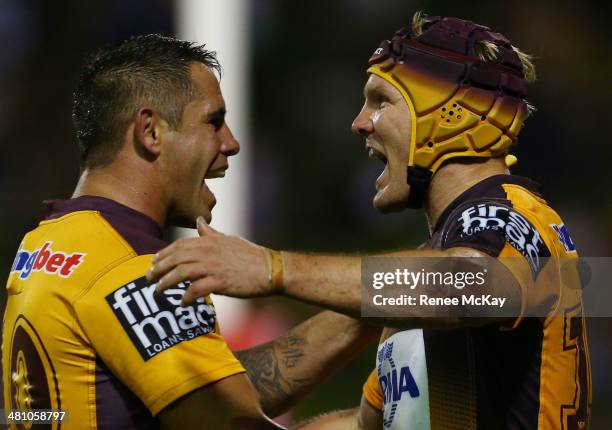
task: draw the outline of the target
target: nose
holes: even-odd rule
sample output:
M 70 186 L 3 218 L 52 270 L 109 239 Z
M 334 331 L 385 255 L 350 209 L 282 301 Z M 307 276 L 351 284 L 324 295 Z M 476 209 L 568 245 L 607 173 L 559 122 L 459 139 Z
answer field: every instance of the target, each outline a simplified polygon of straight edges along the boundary
M 372 133 L 374 129 L 370 111 L 365 104 L 352 123 L 351 128 L 353 133 L 360 136 L 366 136 Z
M 228 157 L 238 154 L 240 150 L 240 145 L 238 141 L 234 137 L 229 127 L 226 124 L 225 127 L 224 134 L 220 150 L 221 153 Z

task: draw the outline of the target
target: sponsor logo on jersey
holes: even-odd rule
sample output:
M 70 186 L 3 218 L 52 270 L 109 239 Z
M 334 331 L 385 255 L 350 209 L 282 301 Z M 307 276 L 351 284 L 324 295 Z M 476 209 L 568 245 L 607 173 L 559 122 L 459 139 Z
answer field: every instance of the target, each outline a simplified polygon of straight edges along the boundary
M 408 395 L 412 398 L 420 397 L 420 393 L 417 385 L 409 366 L 396 366 L 393 356 L 393 342 L 387 342 L 378 352 L 378 362 L 377 371 L 381 390 L 383 394 L 384 412 L 383 423 L 385 427 L 390 427 L 393 423 L 400 402 L 404 395 Z M 382 369 L 385 361 L 389 362 L 389 366 L 384 366 L 390 370 L 384 374 Z
M 576 252 L 576 248 L 572 240 L 567 227 L 563 224 L 558 225 L 554 224 L 549 225 L 555 230 L 558 236 L 559 240 L 563 245 L 567 252 Z
M 199 298 L 194 305 L 180 307 L 181 300 L 189 283 L 182 283 L 159 294 L 155 293 L 156 284 L 150 284 L 144 276 L 120 287 L 105 298 L 144 360 L 147 361 L 156 355 L 180 343 L 211 332 L 215 329 L 216 316 L 214 306 L 206 304 L 204 298 Z
M 472 236 L 484 231 L 489 230 L 499 231 L 503 233 L 506 240 L 526 258 L 534 274 L 539 273 L 540 268 L 540 256 L 544 255 L 545 244 L 536 228 L 522 215 L 508 207 L 492 204 L 483 203 L 472 206 L 464 210 L 458 219 L 462 229 L 460 233 L 460 237 L 467 237 Z
M 18 251 L 10 273 L 17 272 L 20 279 L 25 280 L 34 272 L 41 272 L 66 278 L 70 277 L 76 269 L 84 260 L 86 254 L 82 253 L 75 253 L 69 254 L 59 251 L 54 251 L 51 246 L 53 242 L 48 241 L 40 248 L 31 251 L 21 248 Z

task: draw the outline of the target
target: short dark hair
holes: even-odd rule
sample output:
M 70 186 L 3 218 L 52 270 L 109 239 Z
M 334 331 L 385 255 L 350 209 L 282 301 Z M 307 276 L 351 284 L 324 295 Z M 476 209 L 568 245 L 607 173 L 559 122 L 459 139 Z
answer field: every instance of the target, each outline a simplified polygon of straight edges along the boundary
M 179 124 L 184 108 L 193 98 L 195 93 L 190 76 L 190 65 L 194 62 L 202 63 L 220 73 L 220 66 L 214 53 L 195 43 L 154 34 L 131 37 L 115 47 L 101 49 L 86 60 L 74 93 L 72 117 L 77 139 L 80 147 L 82 164 L 88 168 L 104 166 L 111 162 L 121 146 L 123 136 L 135 112 L 143 105 L 151 105 L 173 128 Z

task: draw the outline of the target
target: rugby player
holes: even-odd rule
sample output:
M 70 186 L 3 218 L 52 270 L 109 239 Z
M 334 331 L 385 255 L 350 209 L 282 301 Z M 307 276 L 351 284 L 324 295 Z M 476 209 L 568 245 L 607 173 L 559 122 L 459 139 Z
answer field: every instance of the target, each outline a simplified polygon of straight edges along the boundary
M 397 256 L 476 256 L 500 262 L 512 276 L 505 295 L 521 312 L 505 318 L 428 318 L 418 314 L 375 319 L 370 322 L 392 326 L 383 332 L 374 370 L 365 384 L 361 408 L 333 413 L 306 425 L 305 429 L 400 429 L 583 429 L 589 426 L 591 396 L 588 348 L 580 296 L 576 290 L 562 297 L 559 288 L 566 277 L 576 280 L 576 266 L 561 274 L 554 259 L 577 259 L 577 251 L 562 220 L 538 192 L 537 184 L 526 178 L 510 175 L 509 168 L 517 159 L 508 153 L 531 109 L 526 99 L 526 84 L 536 77 L 530 58 L 512 45 L 504 35 L 463 19 L 414 15 L 412 26 L 397 32 L 376 49 L 370 59 L 363 108 L 352 124 L 353 132 L 365 138 L 369 154 L 386 165 L 376 184 L 375 207 L 384 212 L 423 207 L 431 234 L 424 248 L 393 253 Z M 192 281 L 183 299 L 187 304 L 197 297 L 214 292 L 240 297 L 280 294 L 359 317 L 361 309 L 361 257 L 308 255 L 265 249 L 238 238 L 216 232 L 199 219 L 200 238 L 179 240 L 158 254 L 148 278 L 159 279 L 160 292 L 179 281 Z M 557 288 L 539 290 L 542 281 Z M 534 309 L 545 310 L 544 314 L 534 318 Z
M 209 297 L 197 299 L 192 305 L 180 307 L 186 284 L 181 283 L 159 295 L 144 276 L 155 253 L 167 245 L 162 239 L 162 227 L 169 225 L 192 226 L 198 215 L 209 221 L 215 200 L 205 181 L 224 176 L 230 157 L 238 153 L 240 147 L 225 121 L 225 105 L 215 73 L 220 69 L 213 53 L 190 42 L 154 35 L 133 37 L 118 46 L 102 50 L 87 61 L 74 96 L 73 119 L 82 154 L 82 173 L 72 199 L 48 201 L 49 214 L 21 243 L 8 280 L 8 301 L 4 317 L 2 348 L 5 409 L 28 412 L 43 409 L 64 410 L 70 415 L 60 428 L 157 429 L 279 429 L 265 414 L 278 415 L 362 348 L 376 334 L 356 320 L 326 310 L 271 343 L 238 353 L 243 367 L 221 336 L 213 303 Z M 256 377 L 254 388 L 244 369 Z

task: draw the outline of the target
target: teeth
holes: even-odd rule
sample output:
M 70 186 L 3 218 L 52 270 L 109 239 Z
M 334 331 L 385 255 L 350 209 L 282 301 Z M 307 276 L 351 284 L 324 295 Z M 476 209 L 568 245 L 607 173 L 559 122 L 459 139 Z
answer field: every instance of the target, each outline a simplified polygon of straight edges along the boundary
M 387 159 L 385 155 L 381 152 L 378 150 L 374 148 L 369 148 L 368 153 L 369 158 L 372 159 L 378 159 L 382 161 L 382 162 L 386 164 L 387 163 Z

